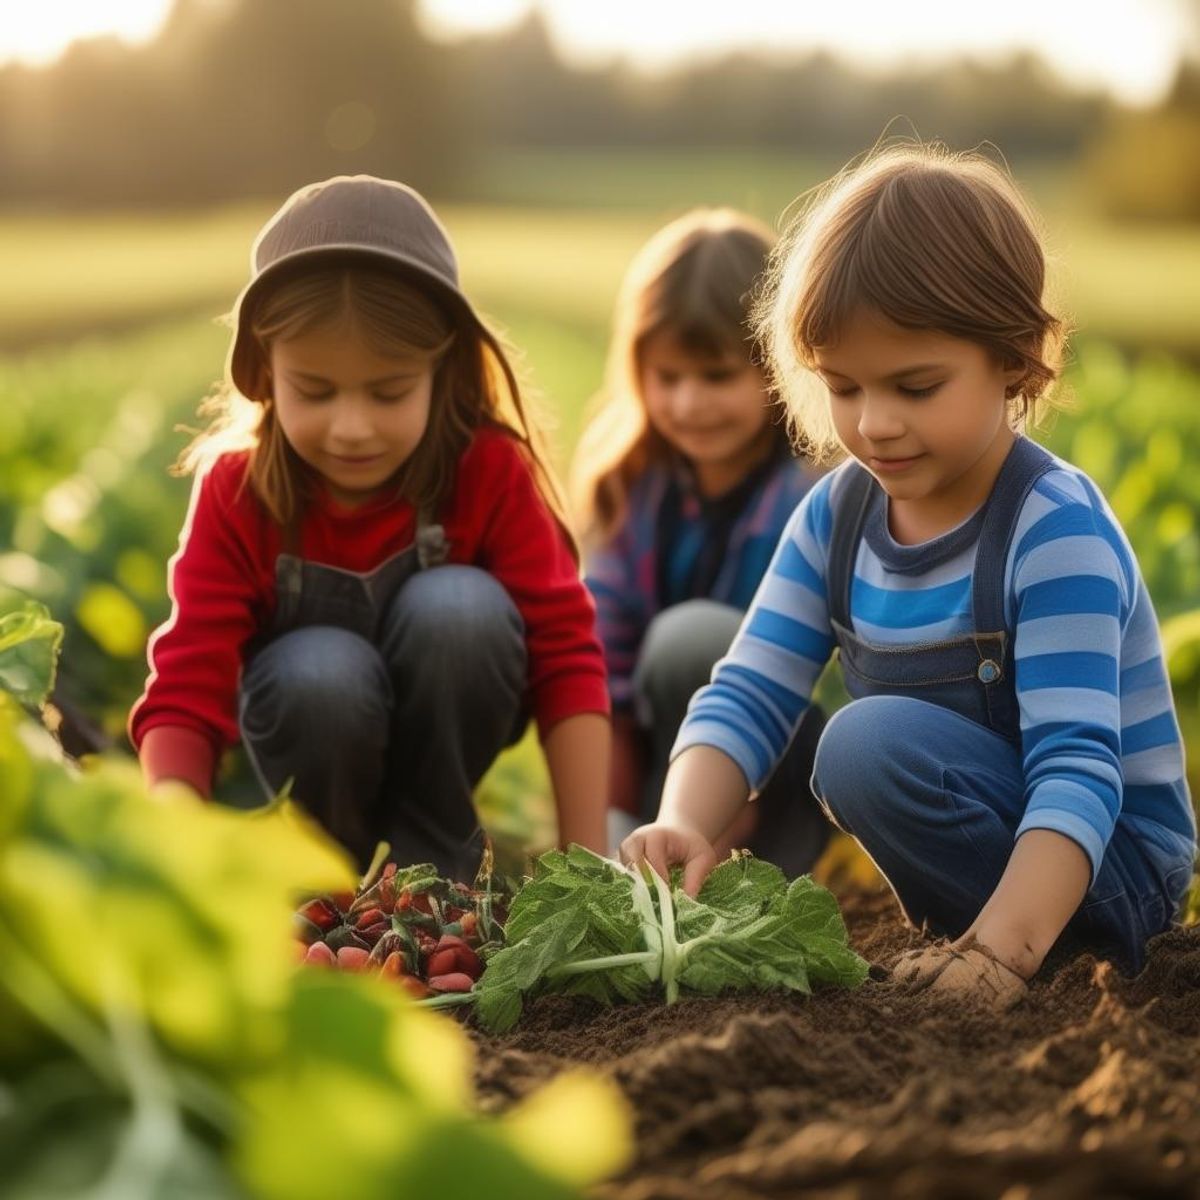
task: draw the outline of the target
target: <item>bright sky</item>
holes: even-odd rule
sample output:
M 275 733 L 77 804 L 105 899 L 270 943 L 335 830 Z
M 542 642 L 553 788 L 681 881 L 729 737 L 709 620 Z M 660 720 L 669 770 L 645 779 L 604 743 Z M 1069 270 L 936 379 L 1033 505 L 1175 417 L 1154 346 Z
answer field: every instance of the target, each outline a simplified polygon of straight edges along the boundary
M 519 19 L 537 2 L 564 54 L 575 62 L 598 62 L 620 54 L 649 69 L 669 65 L 693 55 L 712 55 L 736 46 L 778 53 L 822 47 L 869 67 L 888 68 L 906 60 L 927 61 L 962 52 L 991 59 L 1023 47 L 1040 51 L 1070 81 L 1087 85 L 1102 84 L 1132 103 L 1154 101 L 1170 81 L 1188 33 L 1182 4 L 1175 0 L 1005 0 L 977 3 L 949 0 L 832 0 L 782 4 L 777 0 L 499 0 L 421 0 L 422 15 L 429 32 L 446 37 L 498 29 Z M 0 27 L 0 62 L 14 58 L 33 63 L 50 61 L 74 38 L 110 32 L 133 42 L 151 38 L 163 21 L 172 0 L 5 0 Z

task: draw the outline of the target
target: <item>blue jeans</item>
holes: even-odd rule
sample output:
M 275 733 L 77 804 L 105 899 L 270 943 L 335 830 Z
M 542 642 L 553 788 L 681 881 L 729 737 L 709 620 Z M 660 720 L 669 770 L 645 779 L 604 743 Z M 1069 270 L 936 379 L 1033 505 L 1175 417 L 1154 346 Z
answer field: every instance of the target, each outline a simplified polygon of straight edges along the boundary
M 494 577 L 475 567 L 449 565 L 416 572 L 401 586 L 386 612 L 377 643 L 336 625 L 307 625 L 282 634 L 263 647 L 244 668 L 239 717 L 244 743 L 264 789 L 272 795 L 291 779 L 293 795 L 365 866 L 381 838 L 391 842 L 392 857 L 402 863 L 433 861 L 444 876 L 471 882 L 484 845 L 472 799 L 473 788 L 502 748 L 518 738 L 525 724 L 526 653 L 523 622 L 509 595 Z
M 1013 850 L 1016 830 L 1023 815 L 1025 783 L 1019 746 L 951 709 L 910 697 L 879 695 L 858 699 L 831 717 L 817 749 L 812 785 L 832 821 L 856 839 L 889 882 L 909 920 L 944 935 L 958 937 L 970 926 L 997 886 Z M 1193 866 L 1169 833 L 1148 822 L 1121 816 L 1095 879 L 1067 930 L 1082 943 L 1114 958 L 1126 971 L 1142 969 L 1146 939 L 1168 928 L 1177 915 Z

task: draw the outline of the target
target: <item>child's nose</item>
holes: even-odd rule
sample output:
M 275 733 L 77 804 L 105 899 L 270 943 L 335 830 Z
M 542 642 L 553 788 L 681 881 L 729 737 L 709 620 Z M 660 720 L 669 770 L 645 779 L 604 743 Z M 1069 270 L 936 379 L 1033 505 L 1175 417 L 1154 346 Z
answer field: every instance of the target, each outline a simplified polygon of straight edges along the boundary
M 355 399 L 343 398 L 336 404 L 331 418 L 330 431 L 332 437 L 337 441 L 352 442 L 366 440 L 371 434 L 372 428 L 367 405 L 359 402 Z
M 885 399 L 873 398 L 868 395 L 863 400 L 858 423 L 859 434 L 865 439 L 872 441 L 881 441 L 896 437 L 904 431 L 895 406 Z
M 702 384 L 698 379 L 684 378 L 676 385 L 673 395 L 673 407 L 676 419 L 685 422 L 695 418 L 698 413 L 702 410 L 704 401 Z

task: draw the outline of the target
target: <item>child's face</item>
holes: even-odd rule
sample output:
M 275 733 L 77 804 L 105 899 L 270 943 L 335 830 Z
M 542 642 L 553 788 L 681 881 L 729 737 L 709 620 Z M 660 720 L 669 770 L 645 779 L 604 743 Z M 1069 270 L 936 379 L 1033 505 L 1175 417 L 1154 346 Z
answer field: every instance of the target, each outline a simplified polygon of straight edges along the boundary
M 694 466 L 701 489 L 706 495 L 719 495 L 735 485 L 769 453 L 773 439 L 762 372 L 745 357 L 704 358 L 686 351 L 674 336 L 660 331 L 643 340 L 639 357 L 640 388 L 651 425 Z
M 833 347 L 817 352 L 817 370 L 828 389 L 833 422 L 841 443 L 878 481 L 890 498 L 914 513 L 955 523 L 985 499 L 1013 438 L 1007 419 L 1005 388 L 1022 377 L 1020 368 L 1005 370 L 992 354 L 976 343 L 935 331 L 904 329 L 871 310 L 859 309 L 850 317 Z
M 270 360 L 273 395 L 282 432 L 301 459 L 323 477 L 334 497 L 349 505 L 359 505 L 381 489 L 407 460 L 425 433 L 429 417 L 434 369 L 427 358 L 403 358 L 381 355 L 363 338 L 353 323 L 315 329 L 292 339 L 277 340 L 271 345 Z

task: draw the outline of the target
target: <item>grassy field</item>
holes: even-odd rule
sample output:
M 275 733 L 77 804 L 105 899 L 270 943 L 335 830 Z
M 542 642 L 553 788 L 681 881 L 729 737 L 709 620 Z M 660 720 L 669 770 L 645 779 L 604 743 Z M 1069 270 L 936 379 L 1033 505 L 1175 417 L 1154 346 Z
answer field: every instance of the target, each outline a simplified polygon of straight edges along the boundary
M 640 243 L 659 225 L 697 202 L 740 205 L 776 226 L 789 202 L 823 176 L 820 167 L 755 156 L 646 155 L 644 161 L 626 151 L 619 156 L 567 160 L 555 171 L 539 157 L 532 164 L 510 157 L 511 172 L 483 165 L 480 186 L 501 202 L 437 206 L 456 243 L 465 286 L 484 309 L 509 322 L 521 314 L 603 331 L 623 269 Z M 252 202 L 189 213 L 55 216 L 14 212 L 0 214 L 0 255 L 6 266 L 0 294 L 0 348 L 19 349 L 35 342 L 129 327 L 184 313 L 219 314 L 227 309 L 246 277 L 249 245 L 273 204 Z M 1077 327 L 1128 346 L 1156 346 L 1200 357 L 1200 229 L 1120 226 L 1099 222 L 1062 182 L 1036 176 L 1028 187 L 1042 201 L 1051 255 L 1052 289 Z

